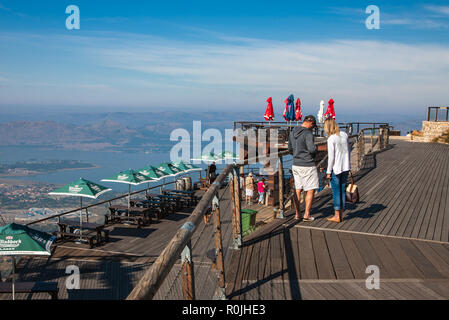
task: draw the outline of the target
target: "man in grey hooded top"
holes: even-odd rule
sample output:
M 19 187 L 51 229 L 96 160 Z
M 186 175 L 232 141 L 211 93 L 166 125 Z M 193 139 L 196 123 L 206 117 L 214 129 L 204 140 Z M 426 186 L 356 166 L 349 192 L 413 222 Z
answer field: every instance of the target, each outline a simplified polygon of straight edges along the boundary
M 289 150 L 293 155 L 293 163 L 292 170 L 295 182 L 296 197 L 294 199 L 296 214 L 295 219 L 300 219 L 299 200 L 303 189 L 306 193 L 305 200 L 305 212 L 303 217 L 303 221 L 312 221 L 315 219 L 310 216 L 310 212 L 315 192 L 319 187 L 318 171 L 317 170 L 314 159 L 317 149 L 314 143 L 314 138 L 312 130 L 316 125 L 316 120 L 314 116 L 308 115 L 301 126 L 296 128 L 290 133 L 289 142 Z

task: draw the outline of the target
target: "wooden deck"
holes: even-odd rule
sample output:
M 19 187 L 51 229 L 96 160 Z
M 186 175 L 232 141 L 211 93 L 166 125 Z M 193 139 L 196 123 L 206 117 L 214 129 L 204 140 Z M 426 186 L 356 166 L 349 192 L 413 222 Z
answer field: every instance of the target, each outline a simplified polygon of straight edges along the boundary
M 345 215 L 345 221 L 340 224 L 331 224 L 325 219 L 333 213 L 330 190 L 323 191 L 314 203 L 312 214 L 317 219 L 313 224 L 293 221 L 293 212 L 286 212 L 287 219 L 272 219 L 274 208 L 256 205 L 249 206 L 259 211 L 257 220 L 259 228 L 244 239 L 244 246 L 239 250 L 232 249 L 232 220 L 229 194 L 226 189 L 220 191 L 220 199 L 227 298 L 233 299 L 449 299 L 449 146 L 392 140 L 393 148 L 367 157 L 363 170 L 356 176 L 362 202 L 356 206 L 350 206 Z M 85 245 L 70 243 L 56 244 L 51 257 L 22 259 L 18 267 L 18 281 L 58 281 L 60 289 L 59 299 L 125 299 L 130 292 L 191 213 L 187 211 L 177 213 L 140 230 L 124 225 L 109 226 L 111 242 L 91 250 Z M 217 277 L 207 252 L 214 248 L 213 234 L 214 230 L 212 223 L 201 223 L 192 238 L 196 299 L 212 299 L 216 289 Z M 179 260 L 157 293 L 155 299 L 182 299 Z M 80 268 L 81 290 L 67 290 L 65 284 L 67 278 L 66 267 L 74 264 Z M 368 290 L 365 285 L 366 269 L 370 265 L 377 265 L 380 270 L 380 290 Z M 49 299 L 48 295 L 38 294 L 32 296 L 21 294 L 17 299 Z M 0 295 L 0 299 L 11 299 L 10 295 Z
M 312 223 L 301 223 L 301 225 L 378 234 L 442 241 L 449 242 L 449 146 L 440 144 L 414 143 L 397 140 L 392 140 L 394 147 L 390 150 L 367 157 L 364 169 L 354 178 L 360 190 L 361 203 L 354 205 L 349 204 L 344 216 L 345 221 L 339 225 L 329 222 L 325 219 L 333 214 L 331 190 L 326 190 L 314 203 L 312 214 L 317 220 Z
M 367 157 L 363 170 L 356 177 L 362 202 L 356 205 L 350 205 L 345 214 L 345 221 L 340 224 L 330 223 L 325 219 L 333 214 L 331 190 L 325 190 L 316 198 L 311 214 L 317 219 L 311 223 L 293 221 L 294 212 L 289 212 L 286 219 L 278 219 L 262 227 L 244 239 L 246 245 L 239 251 L 235 251 L 227 278 L 227 295 L 231 299 L 368 299 L 449 299 L 449 145 L 423 144 L 392 140 L 393 148 Z M 380 290 L 368 290 L 364 284 L 370 274 L 365 273 L 368 265 L 379 266 L 381 283 Z

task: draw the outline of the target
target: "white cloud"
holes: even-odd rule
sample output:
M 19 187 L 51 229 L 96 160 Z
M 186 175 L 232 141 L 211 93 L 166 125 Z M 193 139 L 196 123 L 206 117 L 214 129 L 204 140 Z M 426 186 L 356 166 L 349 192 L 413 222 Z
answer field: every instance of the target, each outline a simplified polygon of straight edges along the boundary
M 440 6 L 430 5 L 426 5 L 425 8 L 430 11 L 441 14 L 445 15 L 449 15 L 449 6 Z
M 96 85 L 78 85 L 74 91 L 61 89 L 51 94 L 42 89 L 29 91 L 29 98 L 17 89 L 17 97 L 12 93 L 2 98 L 11 100 L 17 99 L 33 101 L 42 96 L 46 103 L 56 103 L 60 97 L 76 97 L 80 103 L 90 105 L 176 106 L 214 108 L 228 107 L 233 109 L 264 107 L 266 98 L 272 96 L 277 107 L 281 107 L 286 97 L 291 93 L 300 97 L 306 107 L 318 106 L 320 100 L 334 98 L 338 107 L 351 110 L 370 106 L 382 111 L 394 109 L 398 112 L 414 109 L 421 110 L 428 105 L 447 104 L 447 84 L 449 80 L 449 47 L 441 44 L 409 44 L 381 41 L 338 40 L 325 42 L 297 41 L 286 42 L 255 39 L 220 37 L 201 44 L 150 36 L 127 34 L 99 34 L 95 37 L 62 37 L 45 37 L 54 41 L 69 44 L 79 64 L 96 64 L 108 71 L 104 75 L 98 70 L 92 75 L 100 85 L 98 89 L 104 88 L 102 83 L 107 83 L 109 90 L 94 90 Z M 111 69 L 119 77 L 109 77 Z M 46 46 L 45 40 L 34 39 Z M 21 41 L 27 40 L 21 35 Z

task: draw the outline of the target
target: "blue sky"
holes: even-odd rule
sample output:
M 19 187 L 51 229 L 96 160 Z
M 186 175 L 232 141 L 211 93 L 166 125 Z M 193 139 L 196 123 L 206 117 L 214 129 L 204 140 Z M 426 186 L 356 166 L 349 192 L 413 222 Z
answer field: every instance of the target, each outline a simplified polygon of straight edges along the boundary
M 291 93 L 300 98 L 306 111 L 318 108 L 320 100 L 334 99 L 336 109 L 343 112 L 420 113 L 427 105 L 448 105 L 449 61 L 449 1 L 416 2 L 412 1 L 286 1 L 120 1 L 93 0 L 85 1 L 20 1 L 0 0 L 0 112 L 23 112 L 32 110 L 125 111 L 147 111 L 167 108 L 183 110 L 264 110 L 268 96 L 273 97 L 275 108 L 281 110 L 286 97 Z M 66 6 L 74 4 L 81 10 L 81 29 L 68 31 L 65 26 Z M 365 26 L 367 5 L 377 5 L 380 10 L 380 30 L 368 30 Z

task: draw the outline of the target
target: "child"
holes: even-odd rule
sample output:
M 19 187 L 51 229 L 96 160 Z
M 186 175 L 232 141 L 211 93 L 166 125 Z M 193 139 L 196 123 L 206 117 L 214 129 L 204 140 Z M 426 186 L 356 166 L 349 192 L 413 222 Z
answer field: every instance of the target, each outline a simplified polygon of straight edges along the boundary
M 263 177 L 262 180 L 258 182 L 258 186 L 259 198 L 259 204 L 264 204 L 265 188 L 266 190 L 265 180 Z

